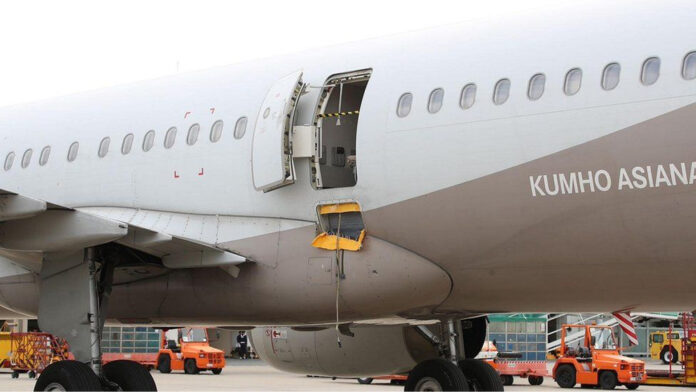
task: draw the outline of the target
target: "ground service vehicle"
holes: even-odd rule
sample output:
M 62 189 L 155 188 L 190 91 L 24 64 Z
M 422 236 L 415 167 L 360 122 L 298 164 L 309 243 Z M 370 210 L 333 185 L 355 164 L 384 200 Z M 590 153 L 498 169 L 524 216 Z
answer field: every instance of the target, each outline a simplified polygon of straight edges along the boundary
M 560 355 L 553 369 L 553 378 L 561 388 L 571 388 L 578 383 L 585 387 L 598 386 L 603 389 L 612 389 L 619 385 L 624 385 L 629 389 L 636 389 L 639 385 L 646 378 L 644 362 L 621 355 L 611 328 L 607 326 L 591 325 L 564 325 L 562 331 Z M 570 347 L 571 343 L 577 342 L 576 347 Z
M 158 370 L 163 373 L 169 373 L 173 370 L 184 370 L 186 374 L 196 374 L 200 371 L 210 370 L 215 374 L 220 374 L 225 365 L 224 352 L 210 346 L 206 329 L 204 328 L 181 328 L 162 332 L 162 345 L 158 355 L 157 364 Z
M 650 339 L 649 343 L 650 347 L 650 357 L 653 359 L 661 359 L 666 364 L 671 363 L 677 363 L 680 359 L 680 354 L 682 351 L 682 337 L 680 333 L 676 331 L 657 331 L 650 334 Z

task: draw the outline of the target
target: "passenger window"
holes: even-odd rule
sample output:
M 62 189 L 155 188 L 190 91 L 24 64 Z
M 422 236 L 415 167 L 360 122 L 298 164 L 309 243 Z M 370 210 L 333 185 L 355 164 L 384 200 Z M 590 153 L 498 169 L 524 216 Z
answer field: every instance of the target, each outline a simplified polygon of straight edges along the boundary
M 437 88 L 430 93 L 428 103 L 428 108 L 427 106 L 428 112 L 433 114 L 439 112 L 442 106 L 444 97 L 444 89 L 440 88 Z
M 508 100 L 509 96 L 511 83 L 509 79 L 501 79 L 495 85 L 493 97 L 493 101 L 496 105 L 500 105 L 504 103 Z
M 213 124 L 211 128 L 210 138 L 211 142 L 215 143 L 221 139 L 221 137 L 223 129 L 223 122 L 222 120 L 218 120 L 213 123 Z
M 696 78 L 696 52 L 691 52 L 685 56 L 683 63 L 682 75 L 684 79 L 688 80 L 692 80 Z
M 621 68 L 618 63 L 609 63 L 604 69 L 602 76 L 602 88 L 605 90 L 612 90 L 618 86 L 620 79 L 620 74 Z
M 31 149 L 27 149 L 23 155 L 21 163 L 22 168 L 27 168 L 29 165 L 30 164 L 33 152 L 33 150 Z
M 42 150 L 40 154 L 39 161 L 40 166 L 43 166 L 47 164 L 50 155 L 51 147 L 49 146 L 45 146 Z
M 14 152 L 10 152 L 6 157 L 6 159 L 4 163 L 4 169 L 5 171 L 9 171 L 12 168 L 15 157 L 15 153 Z
M 194 145 L 197 141 L 200 129 L 200 125 L 196 123 L 196 124 L 191 125 L 188 131 L 187 138 L 187 144 L 190 145 Z
M 410 93 L 405 93 L 401 95 L 398 101 L 397 110 L 397 116 L 402 118 L 407 116 L 410 113 L 413 99 L 413 95 Z
M 239 139 L 243 138 L 244 135 L 246 130 L 247 122 L 248 122 L 247 117 L 242 117 L 237 120 L 237 121 L 235 125 L 234 136 L 235 139 Z
M 134 137 L 133 133 L 129 133 L 123 139 L 121 151 L 123 155 L 126 155 L 130 153 L 132 148 Z
M 172 147 L 174 145 L 176 137 L 177 132 L 177 128 L 176 127 L 173 127 L 169 128 L 165 136 L 164 145 L 164 147 L 168 149 Z
M 154 144 L 155 132 L 154 130 L 149 130 L 144 137 L 142 147 L 143 151 L 147 152 L 152 148 Z
M 102 139 L 102 140 L 99 147 L 98 154 L 99 157 L 102 158 L 106 156 L 108 152 L 110 144 L 110 137 L 106 137 Z
M 565 78 L 564 87 L 564 93 L 569 96 L 574 95 L 580 91 L 582 80 L 582 72 L 579 68 L 575 68 L 568 71 Z
M 530 79 L 528 89 L 528 96 L 530 100 L 537 100 L 543 95 L 545 88 L 545 74 L 536 74 Z
M 656 57 L 651 57 L 646 60 L 643 64 L 641 75 L 641 81 L 644 85 L 648 86 L 653 84 L 657 81 L 659 77 L 660 67 L 660 59 Z
M 473 106 L 475 102 L 476 92 L 477 88 L 475 84 L 471 83 L 464 86 L 461 93 L 460 100 L 460 107 L 463 109 L 467 109 Z
M 69 162 L 73 162 L 76 159 L 79 147 L 79 143 L 77 142 L 73 142 L 69 148 L 67 159 Z

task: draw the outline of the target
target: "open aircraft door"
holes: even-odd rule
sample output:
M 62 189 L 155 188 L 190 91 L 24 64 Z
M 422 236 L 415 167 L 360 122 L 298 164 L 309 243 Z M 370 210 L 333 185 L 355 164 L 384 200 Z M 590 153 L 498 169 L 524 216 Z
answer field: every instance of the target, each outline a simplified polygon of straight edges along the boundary
M 279 80 L 271 87 L 262 104 L 255 124 L 252 146 L 252 176 L 255 190 L 267 192 L 294 183 L 295 179 L 295 172 L 292 157 L 292 147 L 290 138 L 297 101 L 303 90 L 302 71 L 297 71 Z

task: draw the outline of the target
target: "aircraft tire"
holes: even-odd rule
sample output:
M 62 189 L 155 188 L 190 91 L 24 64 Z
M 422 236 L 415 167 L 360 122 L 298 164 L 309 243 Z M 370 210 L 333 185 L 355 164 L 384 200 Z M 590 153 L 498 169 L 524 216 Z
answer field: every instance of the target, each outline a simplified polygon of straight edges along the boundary
M 556 370 L 554 377 L 558 385 L 562 388 L 573 388 L 576 383 L 576 372 L 574 366 L 567 364 L 559 366 Z
M 102 387 L 99 379 L 89 366 L 83 363 L 72 360 L 65 360 L 56 362 L 46 367 L 37 380 L 34 387 L 34 391 L 57 390 L 61 389 L 68 391 L 94 391 L 101 390 Z
M 424 361 L 420 363 L 410 372 L 404 388 L 405 391 L 469 391 L 469 385 L 461 369 L 450 361 L 438 358 Z
M 503 391 L 504 389 L 503 383 L 499 375 L 495 369 L 485 362 L 477 359 L 465 359 L 459 361 L 458 365 L 464 374 L 469 384 L 471 390 L 498 391 Z
M 108 381 L 112 382 L 118 385 L 121 391 L 157 391 L 156 384 L 149 371 L 143 366 L 136 362 L 128 360 L 119 360 L 110 362 L 103 366 L 104 375 Z
M 367 377 L 365 378 L 359 378 L 356 380 L 360 383 L 358 384 L 371 384 L 373 382 L 373 378 Z

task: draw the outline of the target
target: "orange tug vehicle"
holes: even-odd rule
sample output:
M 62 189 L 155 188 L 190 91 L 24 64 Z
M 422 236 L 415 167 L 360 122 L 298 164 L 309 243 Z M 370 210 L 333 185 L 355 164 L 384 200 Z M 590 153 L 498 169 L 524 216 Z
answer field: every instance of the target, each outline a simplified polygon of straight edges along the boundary
M 598 386 L 602 389 L 613 389 L 618 385 L 623 385 L 630 390 L 636 389 L 646 378 L 645 363 L 641 361 L 621 355 L 611 328 L 607 326 L 593 325 L 563 325 L 560 352 L 560 356 L 553 367 L 553 378 L 561 388 L 572 388 L 578 383 L 585 388 Z M 574 341 L 579 337 L 577 347 L 569 347 L 567 341 Z M 577 332 L 569 334 L 572 330 Z
M 162 373 L 170 373 L 172 370 L 179 371 L 183 370 L 186 374 L 196 374 L 202 371 L 210 370 L 214 374 L 220 374 L 225 365 L 224 352 L 210 346 L 206 328 L 179 328 L 177 329 L 167 330 L 162 332 L 162 345 L 157 358 L 157 369 Z

